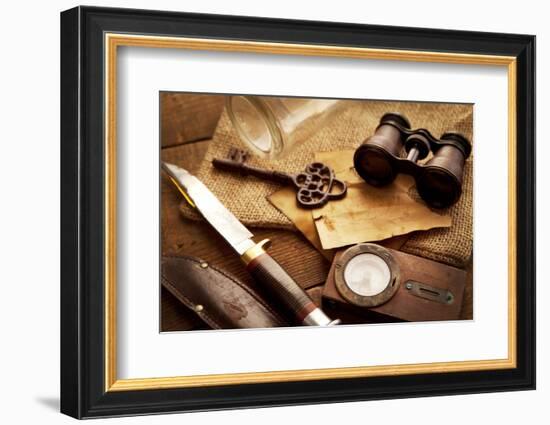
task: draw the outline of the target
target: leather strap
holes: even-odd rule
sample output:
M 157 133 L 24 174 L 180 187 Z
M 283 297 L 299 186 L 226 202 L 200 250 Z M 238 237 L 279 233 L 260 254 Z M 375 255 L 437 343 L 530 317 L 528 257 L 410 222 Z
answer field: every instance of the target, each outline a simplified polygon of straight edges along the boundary
M 162 272 L 161 277 L 162 285 L 183 304 L 213 329 L 250 328 L 287 326 L 288 324 L 282 317 L 246 285 L 231 276 L 200 259 L 192 257 L 178 257 L 164 256 L 162 260 Z

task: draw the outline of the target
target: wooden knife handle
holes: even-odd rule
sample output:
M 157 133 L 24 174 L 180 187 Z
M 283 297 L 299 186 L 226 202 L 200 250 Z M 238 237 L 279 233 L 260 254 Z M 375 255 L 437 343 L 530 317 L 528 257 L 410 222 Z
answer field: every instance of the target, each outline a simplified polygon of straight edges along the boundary
M 247 268 L 256 281 L 266 289 L 272 296 L 276 297 L 292 312 L 299 322 L 304 325 L 321 326 L 332 325 L 338 323 L 335 321 L 331 321 L 319 307 L 318 308 L 307 294 L 295 281 L 262 247 L 268 243 L 268 239 L 261 242 L 252 248 L 243 255 L 243 260 L 247 264 Z

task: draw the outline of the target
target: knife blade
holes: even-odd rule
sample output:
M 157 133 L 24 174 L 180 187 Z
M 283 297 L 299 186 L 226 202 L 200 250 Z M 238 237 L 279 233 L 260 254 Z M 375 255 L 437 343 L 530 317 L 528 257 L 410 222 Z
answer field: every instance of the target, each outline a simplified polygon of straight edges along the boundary
M 175 165 L 163 162 L 162 166 L 173 182 L 187 199 L 192 201 L 192 206 L 198 210 L 201 214 L 240 256 L 241 255 L 256 244 L 251 239 L 253 235 L 215 196 L 201 181 L 184 169 Z
M 162 162 L 162 167 L 171 180 L 191 206 L 197 209 L 205 219 L 226 241 L 238 254 L 255 280 L 264 285 L 265 289 L 279 299 L 295 316 L 302 325 L 323 326 L 338 324 L 339 320 L 331 321 L 321 309 L 315 305 L 309 296 L 294 280 L 265 250 L 271 244 L 268 239 L 255 243 L 252 239 L 253 235 L 217 198 L 201 181 L 186 170 L 173 164 Z

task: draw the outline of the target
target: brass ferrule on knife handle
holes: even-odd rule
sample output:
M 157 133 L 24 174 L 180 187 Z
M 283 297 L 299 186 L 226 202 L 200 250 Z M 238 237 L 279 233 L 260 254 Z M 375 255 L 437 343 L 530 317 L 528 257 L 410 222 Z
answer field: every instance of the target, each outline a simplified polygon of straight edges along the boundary
M 242 261 L 246 264 L 247 269 L 256 280 L 261 284 L 265 285 L 267 290 L 280 299 L 284 304 L 288 308 L 294 313 L 297 318 L 303 325 L 316 326 L 326 326 L 339 324 L 339 320 L 331 321 L 320 308 L 316 306 L 307 294 L 294 280 L 265 250 L 271 243 L 267 238 L 249 249 L 241 256 Z

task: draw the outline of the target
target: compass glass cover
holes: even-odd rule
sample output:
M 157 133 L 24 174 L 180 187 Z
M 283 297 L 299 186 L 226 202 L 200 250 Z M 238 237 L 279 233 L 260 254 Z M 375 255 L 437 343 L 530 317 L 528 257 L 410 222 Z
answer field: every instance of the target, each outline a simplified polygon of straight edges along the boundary
M 344 279 L 347 286 L 355 293 L 362 296 L 374 296 L 384 291 L 390 283 L 391 273 L 389 266 L 380 256 L 370 253 L 364 253 L 354 256 L 346 265 L 344 271 Z

